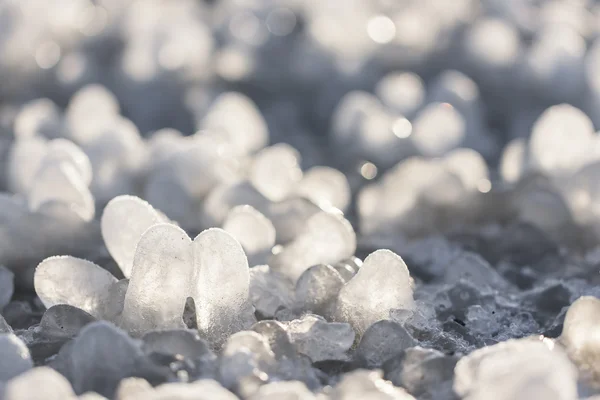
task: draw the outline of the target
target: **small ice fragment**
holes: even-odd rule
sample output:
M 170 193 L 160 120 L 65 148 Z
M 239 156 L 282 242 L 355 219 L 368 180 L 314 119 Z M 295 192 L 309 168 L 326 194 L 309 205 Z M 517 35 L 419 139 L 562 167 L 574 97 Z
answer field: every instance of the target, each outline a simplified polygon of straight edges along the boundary
M 384 364 L 385 378 L 389 380 L 396 386 L 400 386 L 406 388 L 409 392 L 415 396 L 429 398 L 428 394 L 433 398 L 437 398 L 434 394 L 450 393 L 452 390 L 452 382 L 454 369 L 458 358 L 457 356 L 448 356 L 436 350 L 415 346 L 405 350 L 398 356 L 389 360 Z
M 217 347 L 224 343 L 227 338 L 231 334 L 250 327 L 255 322 L 254 313 L 249 294 L 249 271 L 248 262 L 241 245 L 234 237 L 221 229 L 213 228 L 202 232 L 193 240 L 193 272 L 191 294 L 197 305 L 197 327 L 207 339 Z
M 441 156 L 460 145 L 464 138 L 466 133 L 466 128 L 464 118 L 453 106 L 448 103 L 431 103 L 420 112 L 413 123 L 413 134 L 410 136 L 412 141 L 422 155 L 434 157 Z
M 498 400 L 524 400 L 534 398 L 540 398 L 556 400 L 570 400 L 577 399 L 577 371 L 565 354 L 551 343 L 535 338 L 526 338 L 517 340 L 510 340 L 477 350 L 459 360 L 455 367 L 454 390 L 458 396 L 472 400 L 489 399 L 490 393 L 494 393 L 494 398 Z
M 14 135 L 17 140 L 39 136 L 50 139 L 58 137 L 63 133 L 64 127 L 60 110 L 56 104 L 49 99 L 45 98 L 41 98 L 29 102 L 22 107 L 16 117 L 14 123 Z
M 95 212 L 95 205 L 93 196 L 77 171 L 70 163 L 63 162 L 53 163 L 44 163 L 40 167 L 33 180 L 28 195 L 28 200 L 29 208 L 33 211 L 40 209 L 45 203 L 56 202 L 63 203 L 73 210 L 85 221 L 89 221 L 93 219 Z
M 583 373 L 583 377 L 590 379 L 597 385 L 600 384 L 600 369 L 599 365 L 600 355 L 600 299 L 589 296 L 584 296 L 575 301 L 569 308 L 565 316 L 564 325 L 560 340 L 565 346 L 570 357 L 576 364 Z
M 69 133 L 71 138 L 77 143 L 87 143 L 95 139 L 102 131 L 98 129 L 99 125 L 119 115 L 119 106 L 117 98 L 103 86 L 95 84 L 91 84 L 82 88 L 74 95 L 71 98 L 65 114 L 69 127 Z
M 389 318 L 391 309 L 405 309 L 409 310 L 413 308 L 413 291 L 410 281 L 410 277 L 408 269 L 401 257 L 389 250 L 377 250 L 368 256 L 357 273 L 340 291 L 337 302 L 336 319 L 350 323 L 356 331 L 359 336 L 363 334 L 369 326 L 377 321 Z
M 383 77 L 378 83 L 375 89 L 377 95 L 385 105 L 399 114 L 411 117 L 416 112 L 423 102 L 425 98 L 425 88 L 422 79 L 416 74 L 408 72 L 394 72 Z
M 322 211 L 308 219 L 305 231 L 292 242 L 285 246 L 281 252 L 273 256 L 271 261 L 273 269 L 287 276 L 295 282 L 305 270 L 311 266 L 319 264 L 332 264 L 352 256 L 356 248 L 356 236 L 352 227 L 348 221 L 340 216 Z
M 86 153 L 78 146 L 74 143 L 66 139 L 58 138 L 47 143 L 47 147 L 46 154 L 41 165 L 42 167 L 46 163 L 51 163 L 66 162 L 72 164 L 78 173 L 81 179 L 86 186 L 89 186 L 92 180 L 93 174 L 91 163 Z
M 238 400 L 238 397 L 226 389 L 217 382 L 211 379 L 202 379 L 191 383 L 177 382 L 171 383 L 167 383 L 157 386 L 152 394 L 148 395 L 148 400 L 165 400 L 169 399 L 186 400 Z M 137 399 L 140 397 L 131 398 L 131 400 Z
M 118 280 L 104 269 L 93 263 L 85 260 L 69 256 L 57 256 L 45 259 L 37 266 L 34 277 L 35 290 L 44 305 L 49 308 L 57 304 L 67 304 L 81 309 L 98 318 L 102 317 L 99 313 L 99 306 L 110 286 Z
M 35 176 L 43 160 L 47 153 L 47 140 L 37 137 L 32 137 L 16 140 L 11 147 L 7 160 L 6 177 L 8 188 L 11 192 L 24 195 L 28 193 Z
M 277 144 L 266 148 L 257 153 L 254 158 L 250 167 L 249 179 L 256 189 L 271 201 L 280 201 L 286 198 L 301 179 L 302 177 L 302 172 L 299 165 L 300 161 L 300 153 L 292 147 L 286 144 Z
M 269 345 L 275 356 L 278 360 L 286 358 L 290 359 L 296 357 L 296 349 L 291 342 L 285 326 L 280 322 L 272 320 L 264 320 L 256 323 L 252 328 L 252 330 L 260 334 L 267 339 Z
M 13 295 L 14 291 L 14 274 L 12 271 L 1 265 L 0 266 L 0 310 L 6 306 L 10 301 Z
M 277 243 L 286 243 L 290 242 L 303 232 L 307 223 L 312 216 L 323 210 L 310 200 L 300 197 L 292 197 L 280 202 L 269 204 L 267 215 L 275 227 L 277 238 Z
M 146 380 L 142 378 L 133 377 L 129 377 L 121 380 L 115 393 L 115 400 L 131 400 L 140 399 L 142 395 L 147 397 L 145 398 L 153 398 L 151 397 L 154 393 L 154 389 L 150 383 Z
M 269 318 L 274 316 L 276 311 L 280 308 L 284 308 L 288 309 L 292 307 L 292 303 L 293 285 L 289 280 L 279 273 L 272 271 L 268 265 L 260 265 L 250 269 L 250 297 L 255 308 L 262 316 Z
M 183 312 L 186 301 L 191 288 L 192 266 L 191 240 L 182 229 L 174 225 L 161 223 L 150 227 L 140 238 L 135 252 L 129 285 L 125 298 L 124 307 L 121 316 L 121 325 L 134 334 L 138 335 L 150 330 L 173 328 L 183 328 Z
M 308 389 L 304 383 L 297 381 L 284 381 L 272 382 L 261 386 L 257 392 L 248 399 L 251 400 L 315 400 L 317 399 L 313 393 Z
M 52 368 L 44 366 L 40 366 L 32 369 L 9 381 L 4 388 L 3 400 L 33 400 L 37 399 L 54 400 L 74 400 L 77 398 L 68 380 Z M 8 362 L 8 360 L 3 359 L 3 362 Z
M 314 362 L 329 360 L 348 360 L 347 352 L 353 344 L 355 338 L 355 334 L 350 325 L 345 323 L 328 322 L 323 318 L 319 316 L 311 314 L 307 314 L 300 319 L 292 320 L 287 326 L 287 331 L 291 341 L 296 347 L 298 352 L 306 355 Z
M 79 394 L 88 391 L 94 391 L 111 399 L 121 379 L 131 376 L 142 353 L 137 342 L 132 339 L 124 332 L 118 329 L 112 324 L 102 321 L 98 321 L 86 326 L 74 340 L 69 350 L 66 375 L 73 386 L 75 392 Z
M 517 138 L 510 141 L 503 150 L 502 157 L 500 163 L 500 175 L 505 182 L 512 183 L 518 182 L 524 175 L 528 166 L 528 154 L 527 143 L 524 138 Z
M 222 226 L 223 222 L 232 208 L 242 205 L 250 205 L 265 215 L 270 201 L 265 197 L 250 184 L 247 182 L 242 182 L 230 185 L 226 184 L 220 185 L 213 189 L 205 198 L 202 204 L 202 213 L 205 226 Z
M 270 378 L 268 374 L 276 365 L 275 355 L 271 350 L 266 338 L 256 332 L 250 331 L 242 331 L 231 335 L 224 346 L 220 358 L 219 372 L 221 381 L 225 387 L 235 389 L 238 391 L 251 392 Z
M 40 323 L 40 327 L 42 335 L 58 338 L 71 338 L 76 336 L 84 326 L 97 320 L 93 316 L 79 308 L 65 304 L 58 304 L 49 308 L 44 314 Z
M 101 217 L 101 226 L 102 236 L 106 246 L 111 255 L 118 265 L 126 278 L 131 277 L 133 262 L 137 244 L 145 231 L 153 225 L 163 222 L 167 222 L 152 206 L 140 198 L 133 196 L 124 195 L 113 198 L 106 206 Z
M 482 18 L 476 22 L 467 34 L 465 46 L 467 55 L 471 62 L 485 71 L 492 71 L 499 68 L 505 69 L 514 65 L 518 60 L 520 53 L 520 45 L 521 41 L 518 30 L 508 23 L 501 19 L 495 18 Z
M 181 330 L 165 330 L 151 331 L 145 334 L 142 339 L 143 343 L 142 348 L 145 353 L 149 354 L 153 352 L 157 352 L 163 354 L 180 355 L 190 360 L 196 360 L 206 356 L 214 356 L 207 342 L 200 338 L 197 331 L 179 329 Z
M 372 370 L 358 369 L 344 375 L 340 381 L 333 390 L 332 398 L 338 400 L 366 399 L 407 400 L 414 400 L 414 397 L 409 394 L 403 389 L 398 387 L 394 387 L 391 383 L 383 379 L 381 370 Z
M 338 294 L 345 282 L 341 275 L 332 266 L 320 264 L 309 268 L 301 275 L 296 283 L 295 294 L 296 308 L 306 312 L 311 312 L 326 317 L 332 316 Z
M 568 104 L 561 104 L 547 109 L 536 122 L 533 128 L 529 145 L 531 162 L 533 167 L 551 175 L 569 173 L 574 172 L 588 160 L 589 149 L 593 146 L 593 140 L 595 133 L 592 122 L 584 112 Z
M 29 350 L 24 342 L 12 333 L 2 333 L 0 336 L 0 358 L 2 361 L 2 366 L 0 369 L 0 382 L 4 382 L 10 380 L 20 374 L 31 369 L 33 366 L 33 362 Z
M 404 350 L 415 345 L 416 343 L 409 333 L 400 325 L 395 322 L 388 320 L 382 320 L 373 324 L 366 330 L 361 339 L 356 350 L 356 356 L 359 363 L 366 368 L 374 368 L 379 367 L 387 360 L 395 356 Z
M 258 108 L 251 99 L 240 93 L 236 92 L 227 92 L 219 96 L 208 111 L 202 122 L 202 128 L 206 130 L 219 131 L 223 133 L 231 144 L 236 147 L 240 154 L 248 154 L 256 152 L 265 146 L 268 142 L 268 127 Z
M 230 211 L 223 224 L 223 229 L 239 241 L 247 255 L 250 266 L 264 264 L 268 255 L 275 243 L 276 235 L 275 229 L 271 221 L 258 211 L 250 206 L 246 205 L 236 207 Z
M 444 165 L 453 173 L 457 175 L 467 190 L 475 192 L 480 188 L 481 183 L 489 178 L 488 169 L 486 162 L 480 154 L 474 150 L 466 148 L 460 148 L 447 153 L 443 160 Z
M 345 211 L 350 204 L 351 196 L 351 190 L 346 176 L 341 172 L 333 168 L 322 166 L 316 166 L 305 172 L 303 177 L 296 187 L 295 193 L 310 200 L 324 209 L 332 207 Z

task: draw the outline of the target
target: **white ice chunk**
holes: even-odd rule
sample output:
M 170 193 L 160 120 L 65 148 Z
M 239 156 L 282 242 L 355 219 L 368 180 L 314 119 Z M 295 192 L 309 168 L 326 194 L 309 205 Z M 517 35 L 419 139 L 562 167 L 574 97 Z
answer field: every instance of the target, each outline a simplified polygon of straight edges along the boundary
M 346 360 L 348 356 L 346 354 L 354 342 L 355 334 L 350 325 L 346 323 L 342 323 L 334 322 L 330 323 L 320 316 L 309 314 L 299 319 L 294 320 L 289 323 L 286 328 L 291 341 L 296 347 L 298 352 L 306 355 L 314 362 L 329 360 Z
M 117 98 L 103 86 L 96 84 L 91 84 L 82 88 L 72 97 L 66 110 L 66 118 L 70 129 L 69 130 L 70 137 L 77 143 L 86 143 L 91 141 L 98 137 L 102 132 L 99 126 L 111 119 L 116 118 L 119 114 L 119 106 Z
M 226 137 L 229 142 L 242 154 L 247 154 L 255 152 L 264 147 L 268 142 L 268 128 L 266 122 L 257 107 L 252 100 L 240 93 L 236 92 L 227 92 L 219 96 L 210 108 L 202 122 L 202 128 L 208 130 L 221 131 Z
M 600 381 L 600 299 L 589 296 L 584 296 L 575 301 L 569 308 L 566 314 L 563 329 L 560 340 L 566 347 L 568 353 L 571 358 L 578 366 L 583 373 L 584 378 L 591 378 L 597 385 Z
M 356 249 L 356 235 L 350 223 L 342 216 L 322 211 L 312 216 L 307 222 L 304 232 L 284 247 L 282 251 L 272 257 L 271 262 L 273 269 L 285 275 L 295 282 L 305 270 L 314 265 L 321 264 L 333 264 L 353 255 Z
M 192 276 L 192 264 L 191 241 L 187 234 L 179 227 L 169 224 L 158 224 L 149 228 L 140 238 L 135 252 L 129 285 L 126 295 L 121 320 L 121 325 L 133 334 L 138 335 L 150 330 L 157 329 L 184 328 L 182 316 L 187 297 L 189 296 Z M 204 307 L 204 303 L 196 303 Z
M 502 178 L 505 182 L 514 183 L 518 182 L 524 175 L 527 168 L 527 157 L 528 149 L 526 140 L 523 138 L 516 138 L 509 142 L 504 149 L 500 163 L 500 173 Z
M 333 168 L 322 166 L 317 166 L 307 170 L 302 179 L 297 186 L 295 192 L 299 195 L 307 198 L 324 209 L 333 207 L 343 211 L 348 207 L 351 199 L 351 193 L 349 184 L 345 175 L 341 172 Z
M 487 164 L 481 155 L 475 150 L 465 148 L 461 148 L 452 151 L 445 156 L 443 162 L 446 168 L 451 172 L 458 176 L 466 189 L 472 191 L 476 191 L 481 188 L 482 184 L 487 181 L 489 184 L 489 178 Z
M 113 198 L 106 206 L 101 217 L 101 224 L 102 236 L 106 246 L 111 255 L 118 265 L 126 278 L 131 276 L 132 267 L 137 244 L 144 232 L 153 225 L 163 222 L 167 222 L 152 206 L 140 198 L 133 196 L 124 195 Z
M 85 221 L 89 221 L 93 219 L 95 212 L 95 205 L 94 198 L 78 172 L 72 164 L 65 162 L 44 162 L 40 167 L 32 182 L 28 195 L 28 201 L 29 207 L 33 212 L 39 209 L 46 203 L 56 202 L 65 204 L 78 214 Z
M 465 46 L 467 54 L 471 61 L 484 68 L 506 68 L 510 67 L 516 63 L 518 59 L 520 51 L 520 39 L 518 30 L 508 23 L 501 19 L 495 18 L 483 18 L 476 22 L 467 34 Z
M 465 137 L 466 129 L 464 117 L 449 103 L 432 103 L 423 109 L 418 115 L 413 124 L 413 133 L 411 137 L 414 144 L 421 153 L 426 156 L 441 156 L 450 150 L 459 146 Z
M 250 205 L 262 213 L 266 214 L 270 202 L 248 182 L 242 182 L 237 184 L 229 185 L 224 184 L 216 187 L 207 195 L 203 202 L 202 207 L 203 218 L 205 226 L 222 226 L 223 222 L 231 209 L 236 206 L 245 205 Z
M 477 350 L 459 360 L 455 367 L 454 390 L 460 398 L 472 400 L 483 400 L 492 397 L 497 400 L 526 400 L 531 399 L 570 400 L 577 399 L 577 371 L 564 353 L 549 339 L 525 338 L 527 339 L 511 340 Z
M 43 161 L 44 163 L 65 162 L 72 164 L 79 174 L 83 183 L 87 186 L 89 186 L 92 180 L 93 174 L 91 163 L 86 153 L 78 146 L 69 140 L 60 138 L 48 142 L 47 151 Z
M 41 366 L 32 369 L 9 381 L 4 389 L 3 400 L 34 400 L 38 399 L 53 400 L 75 400 L 77 398 L 69 382 L 65 377 L 55 370 L 49 367 Z
M 412 310 L 413 306 L 413 291 L 410 281 L 410 277 L 408 269 L 401 257 L 389 250 L 377 250 L 368 256 L 357 273 L 341 290 L 338 297 L 336 315 L 336 320 L 350 323 L 359 336 L 373 323 L 383 319 L 388 319 L 391 310 L 398 309 Z
M 196 313 L 198 329 L 213 343 L 218 346 L 224 342 L 230 334 L 248 328 L 253 324 L 254 317 L 249 295 L 249 273 L 248 262 L 241 245 L 234 237 L 221 229 L 213 228 L 204 231 L 195 238 L 193 244 L 193 264 L 194 274 L 191 294 L 197 305 Z
M 31 101 L 23 106 L 17 115 L 14 122 L 14 133 L 17 140 L 28 138 L 35 136 L 40 136 L 48 138 L 54 138 L 61 134 L 63 129 L 62 116 L 59 109 L 56 104 L 49 99 L 42 98 Z
M 56 256 L 45 259 L 37 266 L 34 276 L 34 286 L 37 294 L 46 308 L 59 304 L 67 304 L 81 309 L 98 318 L 102 318 L 100 310 L 110 288 L 118 280 L 104 269 L 89 261 L 69 256 Z
M 28 138 L 16 140 L 13 144 L 10 150 L 7 161 L 6 176 L 8 187 L 11 192 L 26 195 L 28 191 L 42 161 L 46 155 L 47 149 L 47 140 L 37 137 Z
M 260 192 L 267 198 L 273 201 L 280 201 L 286 198 L 297 184 L 302 178 L 302 172 L 299 166 L 300 160 L 300 153 L 291 146 L 284 144 L 278 144 L 266 148 L 262 150 L 255 156 L 250 168 L 249 179 L 256 189 Z
M 593 140 L 595 133 L 592 122 L 584 112 L 570 105 L 562 104 L 547 109 L 536 122 L 533 128 L 529 145 L 531 161 L 534 167 L 549 174 L 562 174 L 574 172 L 588 160 L 589 149 L 593 147 Z
M 402 115 L 411 116 L 416 112 L 423 102 L 425 98 L 425 88 L 422 79 L 416 74 L 408 72 L 394 72 L 383 77 L 378 83 L 375 89 L 377 95 L 385 105 L 393 110 L 397 113 Z
M 245 206 L 238 206 L 231 210 L 223 224 L 223 229 L 239 241 L 246 253 L 249 259 L 250 265 L 256 265 L 263 264 L 266 260 L 267 253 L 270 252 L 275 243 L 276 235 L 275 229 L 271 221 L 253 207 L 247 205 Z

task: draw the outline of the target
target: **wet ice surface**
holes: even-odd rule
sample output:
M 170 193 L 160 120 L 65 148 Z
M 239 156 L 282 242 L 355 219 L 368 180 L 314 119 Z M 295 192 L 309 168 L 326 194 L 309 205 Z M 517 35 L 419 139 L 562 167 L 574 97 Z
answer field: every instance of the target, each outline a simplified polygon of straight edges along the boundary
M 189 399 L 214 400 L 491 399 L 594 399 L 600 397 L 600 8 L 597 1 L 478 0 L 377 2 L 367 1 L 200 1 L 25 0 L 0 2 L 0 274 L 0 399 Z

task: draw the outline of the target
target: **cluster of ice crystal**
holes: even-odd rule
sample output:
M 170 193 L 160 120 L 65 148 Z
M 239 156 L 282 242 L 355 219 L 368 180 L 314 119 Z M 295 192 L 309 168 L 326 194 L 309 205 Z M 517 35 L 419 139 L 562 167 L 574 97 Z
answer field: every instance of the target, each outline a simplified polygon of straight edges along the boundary
M 136 400 L 197 399 L 203 400 L 520 399 L 592 400 L 600 396 L 600 72 L 600 6 L 596 0 L 406 0 L 400 1 L 194 0 L 8 0 L 0 3 L 0 391 L 0 399 Z

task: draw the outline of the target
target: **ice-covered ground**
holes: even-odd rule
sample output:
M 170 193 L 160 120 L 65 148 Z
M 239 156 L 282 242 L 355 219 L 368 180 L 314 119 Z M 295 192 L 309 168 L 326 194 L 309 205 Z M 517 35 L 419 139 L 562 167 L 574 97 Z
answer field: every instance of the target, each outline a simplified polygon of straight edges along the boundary
M 569 400 L 600 399 L 600 2 L 591 0 L 0 0 L 0 400 L 68 399 L 323 400 L 377 399 Z

